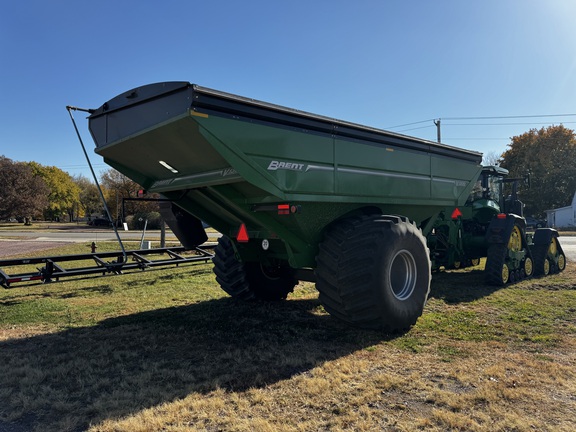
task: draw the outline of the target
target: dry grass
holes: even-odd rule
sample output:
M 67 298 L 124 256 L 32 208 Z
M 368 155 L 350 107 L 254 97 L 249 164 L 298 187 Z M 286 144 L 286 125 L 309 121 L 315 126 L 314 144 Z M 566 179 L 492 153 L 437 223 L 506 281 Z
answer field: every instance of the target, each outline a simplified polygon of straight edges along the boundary
M 483 285 L 478 269 L 436 275 L 426 312 L 411 331 L 403 335 L 385 335 L 349 328 L 324 313 L 312 284 L 302 284 L 287 302 L 244 304 L 225 297 L 215 284 L 209 264 L 150 271 L 114 277 L 71 280 L 49 285 L 33 285 L 0 292 L 0 430 L 19 431 L 275 431 L 448 431 L 573 431 L 576 427 L 576 267 L 571 263 L 563 274 L 525 282 L 499 290 Z

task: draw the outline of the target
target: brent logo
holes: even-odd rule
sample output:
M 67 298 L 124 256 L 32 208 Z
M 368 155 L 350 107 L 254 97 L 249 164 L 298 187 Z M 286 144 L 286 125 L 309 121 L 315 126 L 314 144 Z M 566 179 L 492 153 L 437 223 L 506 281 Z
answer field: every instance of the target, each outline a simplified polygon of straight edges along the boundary
M 300 163 L 296 163 L 281 161 L 272 160 L 269 165 L 267 169 L 268 170 L 273 170 L 271 171 L 280 170 L 285 170 L 302 171 L 304 168 L 304 164 Z

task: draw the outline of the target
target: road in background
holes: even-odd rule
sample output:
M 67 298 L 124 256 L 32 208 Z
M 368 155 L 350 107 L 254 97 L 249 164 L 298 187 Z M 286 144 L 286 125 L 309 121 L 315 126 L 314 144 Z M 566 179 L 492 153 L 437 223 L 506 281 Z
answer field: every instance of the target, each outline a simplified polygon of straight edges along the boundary
M 79 231 L 71 230 L 54 232 L 38 231 L 12 231 L 8 230 L 4 231 L 0 230 L 0 240 L 25 241 L 29 240 L 51 242 L 83 242 L 116 241 L 116 237 L 114 231 L 102 230 L 83 230 Z M 560 236 L 560 243 L 569 262 L 576 262 L 576 236 Z M 140 241 L 142 237 L 142 232 L 118 230 L 120 237 L 123 241 Z M 155 230 L 145 232 L 145 240 L 155 242 L 160 242 L 160 232 Z M 209 241 L 215 241 L 222 235 L 219 233 L 208 232 Z M 166 234 L 166 241 L 178 241 L 172 232 L 168 231 Z
M 576 236 L 561 236 L 559 240 L 562 248 L 566 257 L 569 262 L 576 262 Z
M 12 239 L 16 238 L 21 241 L 23 240 L 69 242 L 102 241 L 116 241 L 116 236 L 113 231 L 99 230 L 97 231 L 63 231 L 55 232 L 33 231 L 0 231 L 0 240 L 5 239 Z M 142 237 L 142 232 L 118 231 L 121 239 L 124 240 L 139 241 Z M 148 231 L 145 235 L 145 240 L 160 240 L 160 231 Z M 173 241 L 177 240 L 173 233 L 166 232 L 166 241 Z
M 25 241 L 29 240 L 40 241 L 70 242 L 117 241 L 114 231 L 102 230 L 77 231 L 71 230 L 54 232 L 40 231 L 12 231 L 8 230 L 4 231 L 0 230 L 0 240 Z M 140 241 L 142 237 L 142 232 L 134 231 L 124 231 L 119 230 L 118 232 L 122 241 Z M 146 231 L 144 239 L 148 241 L 160 241 L 160 231 Z M 177 241 L 176 237 L 171 231 L 166 231 L 166 241 Z M 209 241 L 213 241 L 222 235 L 218 233 L 208 232 Z

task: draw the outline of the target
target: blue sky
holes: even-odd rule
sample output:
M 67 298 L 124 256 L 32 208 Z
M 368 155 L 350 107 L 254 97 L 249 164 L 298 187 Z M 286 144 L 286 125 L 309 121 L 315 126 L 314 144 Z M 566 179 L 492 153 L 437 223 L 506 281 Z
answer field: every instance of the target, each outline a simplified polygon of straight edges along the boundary
M 95 109 L 119 93 L 141 85 L 162 81 L 184 81 L 327 116 L 436 140 L 436 129 L 432 120 L 442 118 L 442 141 L 446 144 L 485 152 L 502 153 L 512 137 L 534 128 L 561 123 L 572 129 L 576 129 L 576 2 L 571 0 L 442 0 L 436 1 L 414 0 L 325 0 L 163 1 L 101 0 L 97 2 L 71 1 L 17 0 L 0 3 L 0 154 L 17 161 L 33 161 L 58 167 L 72 174 L 90 174 L 66 110 L 66 104 Z M 84 114 L 75 114 L 97 174 L 107 168 L 94 152 Z M 537 117 L 533 115 L 574 114 L 566 116 Z M 483 119 L 479 117 L 515 117 Z

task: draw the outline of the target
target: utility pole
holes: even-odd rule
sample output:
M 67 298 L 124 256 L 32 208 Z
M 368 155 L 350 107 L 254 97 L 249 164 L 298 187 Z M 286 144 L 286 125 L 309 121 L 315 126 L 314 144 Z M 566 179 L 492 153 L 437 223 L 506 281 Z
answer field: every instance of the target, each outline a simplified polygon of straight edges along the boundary
M 440 143 L 441 143 L 441 120 L 440 118 L 436 120 L 434 120 L 434 124 L 436 125 L 437 129 L 437 142 Z

